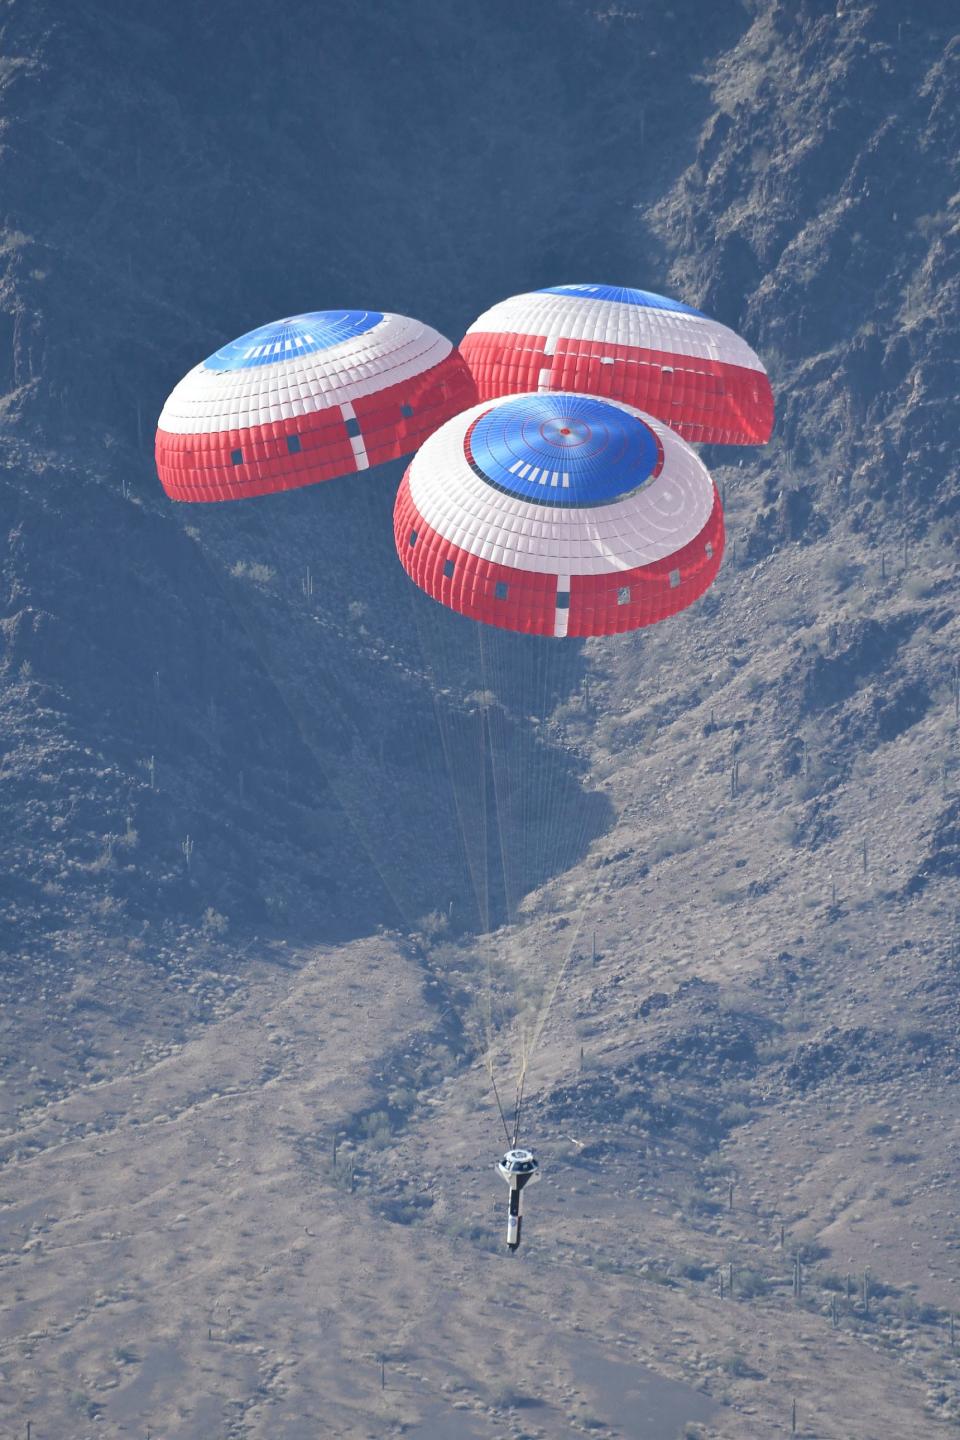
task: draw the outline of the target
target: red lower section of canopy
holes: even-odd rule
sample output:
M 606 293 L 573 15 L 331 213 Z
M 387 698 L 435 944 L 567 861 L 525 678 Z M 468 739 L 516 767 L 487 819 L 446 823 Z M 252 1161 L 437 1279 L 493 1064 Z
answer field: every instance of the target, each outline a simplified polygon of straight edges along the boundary
M 434 599 L 468 617 L 500 628 L 552 637 L 556 634 L 558 576 L 506 567 L 470 554 L 442 538 L 415 508 L 407 472 L 399 489 L 394 516 L 395 541 L 399 557 L 410 578 Z M 570 637 L 599 636 L 626 632 L 661 621 L 693 604 L 711 585 L 720 567 L 724 545 L 724 523 L 720 500 L 715 488 L 712 514 L 699 534 L 677 552 L 650 565 L 593 576 L 572 576 L 570 582 L 566 635 Z
M 539 390 L 546 379 L 551 392 L 568 390 L 626 403 L 663 421 L 690 443 L 765 444 L 773 433 L 774 401 L 768 378 L 763 372 L 727 363 L 596 340 L 558 338 L 554 354 L 545 354 L 545 336 L 474 332 L 465 336 L 459 348 L 475 377 L 479 401 Z
M 444 422 L 476 402 L 475 387 L 467 367 L 455 349 L 444 360 L 421 375 L 354 400 L 352 406 L 363 449 L 354 444 L 340 405 L 256 427 L 208 433 L 176 434 L 158 429 L 155 448 L 157 472 L 167 496 L 177 501 L 210 502 L 250 497 L 297 488 L 334 478 L 411 454 Z

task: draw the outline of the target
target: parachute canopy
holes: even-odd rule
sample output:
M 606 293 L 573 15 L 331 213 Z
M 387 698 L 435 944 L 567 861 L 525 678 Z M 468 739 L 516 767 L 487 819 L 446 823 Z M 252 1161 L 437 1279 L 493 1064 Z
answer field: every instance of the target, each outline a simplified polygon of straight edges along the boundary
M 678 301 L 640 290 L 580 284 L 557 286 L 508 298 L 485 312 L 469 328 L 459 348 L 476 379 L 479 400 L 524 392 L 578 391 L 627 403 L 661 420 L 691 443 L 764 444 L 771 436 L 774 414 L 772 390 L 762 363 L 750 347 L 730 329 Z
M 430 596 L 462 614 L 505 629 L 550 636 L 606 635 L 649 625 L 689 606 L 710 586 L 719 568 L 724 542 L 723 512 L 715 485 L 697 455 L 664 424 L 624 404 L 572 393 L 532 394 L 481 403 L 450 420 L 424 444 L 407 469 L 397 497 L 394 519 L 396 549 L 407 573 Z
M 282 491 L 349 474 L 413 452 L 441 423 L 475 401 L 475 390 L 468 369 L 449 340 L 418 320 L 389 313 L 344 310 L 312 312 L 270 323 L 231 342 L 191 370 L 172 391 L 159 418 L 156 440 L 156 464 L 165 492 L 176 501 L 217 501 Z

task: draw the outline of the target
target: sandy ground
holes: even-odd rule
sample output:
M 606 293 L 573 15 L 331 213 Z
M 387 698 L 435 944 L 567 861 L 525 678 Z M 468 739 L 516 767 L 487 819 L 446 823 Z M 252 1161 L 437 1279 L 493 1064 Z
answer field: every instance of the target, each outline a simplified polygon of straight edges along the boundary
M 527 927 L 488 940 L 504 989 L 519 968 L 542 997 L 558 984 L 529 1083 L 544 1181 L 531 1189 L 521 1255 L 503 1249 L 505 1190 L 493 1167 L 504 1141 L 483 1067 L 449 1007 L 440 954 L 381 935 L 333 949 L 234 956 L 235 988 L 204 979 L 211 1004 L 173 1039 L 141 995 L 131 1023 L 100 1009 L 82 1020 L 104 1055 L 101 1074 L 51 1099 L 33 1081 L 14 1101 L 0 1147 L 0 1426 L 36 1440 L 113 1436 L 226 1440 L 290 1437 L 562 1437 L 581 1432 L 671 1440 L 684 1433 L 744 1440 L 792 1432 L 833 1440 L 944 1435 L 960 1418 L 960 1377 L 948 1317 L 958 1307 L 956 1172 L 960 1125 L 952 1051 L 957 987 L 949 940 L 956 904 L 950 875 L 910 888 L 956 775 L 954 699 L 943 681 L 957 625 L 918 627 L 909 651 L 931 676 L 933 701 L 922 719 L 889 743 L 865 745 L 854 768 L 831 783 L 829 738 L 816 718 L 803 729 L 812 774 L 783 775 L 778 700 L 808 642 L 831 649 L 816 590 L 788 546 L 744 582 L 721 577 L 721 610 L 708 642 L 694 615 L 629 645 L 590 650 L 591 701 L 560 718 L 617 818 L 580 864 L 523 903 Z M 595 1077 L 613 1083 L 687 1022 L 640 1007 L 695 980 L 716 988 L 718 1015 L 766 1009 L 771 1051 L 735 1098 L 744 1113 L 723 1137 L 712 1182 L 690 1137 L 610 1120 L 573 1134 L 555 1097 Z M 845 622 L 919 603 L 894 582 L 864 574 L 831 608 Z M 841 1060 L 806 1088 L 783 1077 L 792 1050 L 834 1034 Z M 40 1035 L 36 1013 L 22 1016 L 23 1052 L 56 1051 L 56 1025 Z M 667 712 L 657 678 L 669 664 L 690 686 Z M 766 641 L 747 668 L 737 663 L 740 639 L 762 625 Z M 480 945 L 463 944 L 459 959 L 478 985 Z M 806 1289 L 792 1295 L 792 1257 L 804 1251 Z M 512 1035 L 504 1030 L 496 1057 L 506 1075 Z M 865 1271 L 874 1309 L 856 1310 Z M 89 984 L 109 971 L 93 951 Z
M 875 1345 L 832 1330 L 828 1319 L 780 1304 L 719 1301 L 712 1286 L 670 1287 L 642 1275 L 636 1259 L 697 1242 L 628 1155 L 604 1169 L 585 1165 L 561 1134 L 543 1137 L 544 1182 L 530 1192 L 524 1249 L 516 1259 L 500 1248 L 504 1193 L 491 1165 L 499 1144 L 482 1069 L 474 1065 L 424 1093 L 406 1128 L 380 1147 L 340 1145 L 338 1179 L 331 1167 L 333 1136 L 378 1099 L 386 1055 L 431 1046 L 439 1032 L 420 965 L 386 940 L 315 955 L 254 987 L 237 1010 L 205 1027 L 174 1053 L 128 1077 L 93 1085 L 42 1113 L 3 1173 L 2 1422 L 6 1433 L 54 1436 L 286 1437 L 415 1435 L 426 1437 L 561 1436 L 580 1431 L 673 1440 L 688 1422 L 703 1423 L 702 1434 L 749 1437 L 789 1432 L 791 1399 L 798 1397 L 798 1433 L 834 1437 L 924 1434 L 922 1380 Z M 773 1245 L 749 1215 L 718 1221 L 720 1244 Z M 405 1224 L 389 1220 L 386 1207 L 399 1188 L 420 1207 Z M 544 1069 L 559 1065 L 562 1028 L 544 1044 Z M 805 1180 L 826 1194 L 824 1179 L 801 1165 Z M 345 1168 L 356 1162 L 355 1192 Z

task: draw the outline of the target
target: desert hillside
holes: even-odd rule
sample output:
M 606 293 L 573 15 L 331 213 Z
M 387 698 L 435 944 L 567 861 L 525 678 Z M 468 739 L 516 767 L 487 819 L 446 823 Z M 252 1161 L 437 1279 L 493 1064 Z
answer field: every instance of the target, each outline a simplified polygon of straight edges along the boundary
M 5 540 L 0 661 L 0 1271 L 0 1420 L 10 1435 L 248 1440 L 341 1437 L 765 1437 L 793 1433 L 839 1440 L 948 1435 L 958 1426 L 960 863 L 957 379 L 960 42 L 953 5 L 760 0 L 419 4 L 210 1 L 201 7 L 9 0 L 0 7 L 0 495 Z M 165 396 L 187 368 L 232 337 L 282 313 L 357 305 L 417 315 L 457 340 L 477 314 L 508 293 L 570 281 L 605 281 L 675 294 L 741 331 L 770 369 L 778 421 L 768 448 L 703 452 L 724 496 L 729 546 L 718 582 L 698 605 L 659 628 L 560 647 L 478 629 L 414 591 L 394 557 L 390 518 L 401 465 L 269 499 L 198 508 L 167 502 L 152 467 L 153 428 Z M 483 1061 L 488 1046 L 509 1107 L 520 1046 L 530 1049 L 524 1134 L 542 1157 L 518 1258 L 502 1248 L 505 1191 L 493 1167 L 504 1140 Z

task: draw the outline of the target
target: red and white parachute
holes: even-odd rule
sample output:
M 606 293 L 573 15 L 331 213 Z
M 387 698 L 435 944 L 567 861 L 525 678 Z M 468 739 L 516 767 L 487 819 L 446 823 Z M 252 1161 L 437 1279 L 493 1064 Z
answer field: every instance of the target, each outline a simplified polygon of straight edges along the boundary
M 156 437 L 156 464 L 161 483 L 172 500 L 219 501 L 286 490 L 345 475 L 412 453 L 440 424 L 475 401 L 475 388 L 466 366 L 451 342 L 427 325 L 404 316 L 373 311 L 325 311 L 298 315 L 259 328 L 228 344 L 193 369 L 174 387 L 161 412 Z
M 405 571 L 426 594 L 466 616 L 501 628 L 547 636 L 597 636 L 632 630 L 666 618 L 693 603 L 710 586 L 720 566 L 724 541 L 722 508 L 715 485 L 695 452 L 665 425 L 627 405 L 579 394 L 526 394 L 478 405 L 450 420 L 423 445 L 408 468 L 398 494 L 394 516 L 395 544 Z
M 671 429 L 692 443 L 757 444 L 770 439 L 774 416 L 773 395 L 764 367 L 752 349 L 732 330 L 680 302 L 640 290 L 579 283 L 554 287 L 510 297 L 489 309 L 471 325 L 459 347 L 476 380 L 479 400 L 529 392 L 576 391 L 627 403 L 665 422 Z

